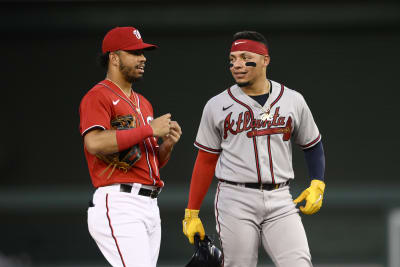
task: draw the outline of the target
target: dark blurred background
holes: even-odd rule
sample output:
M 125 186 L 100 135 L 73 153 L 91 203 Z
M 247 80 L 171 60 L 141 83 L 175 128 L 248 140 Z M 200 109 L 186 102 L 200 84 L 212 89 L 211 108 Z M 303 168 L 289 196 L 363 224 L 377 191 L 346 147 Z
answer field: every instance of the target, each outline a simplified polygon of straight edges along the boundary
M 106 75 L 96 62 L 105 32 L 116 26 L 136 26 L 145 41 L 159 45 L 161 49 L 145 54 L 148 60 L 144 80 L 134 86 L 134 90 L 146 96 L 154 106 L 155 117 L 170 112 L 183 128 L 183 135 L 162 175 L 166 185 L 159 199 L 163 229 L 159 266 L 183 266 L 191 256 L 193 250 L 182 233 L 181 222 L 186 205 L 191 173 L 197 151 L 193 146 L 203 107 L 208 99 L 225 89 L 233 83 L 228 67 L 228 53 L 233 33 L 243 30 L 256 30 L 266 35 L 270 45 L 271 63 L 268 70 L 268 77 L 302 93 L 306 99 L 322 134 L 326 155 L 326 193 L 323 208 L 314 216 L 302 216 L 316 266 L 352 264 L 363 266 L 398 266 L 400 230 L 396 208 L 400 206 L 399 147 L 399 118 L 400 6 L 398 1 L 342 1 L 296 1 L 292 0 L 274 1 L 57 1 L 0 1 L 0 44 L 3 99 L 0 108 L 2 116 L 0 155 L 0 266 L 24 265 L 39 266 L 107 266 L 105 261 L 88 233 L 86 219 L 87 204 L 93 193 L 78 129 L 79 119 L 78 109 L 81 97 Z M 295 180 L 290 187 L 294 196 L 309 184 L 302 150 L 294 147 Z M 213 208 L 214 184 L 207 195 L 200 214 L 207 232 L 216 240 Z M 265 252 L 260 248 L 260 264 L 271 264 Z

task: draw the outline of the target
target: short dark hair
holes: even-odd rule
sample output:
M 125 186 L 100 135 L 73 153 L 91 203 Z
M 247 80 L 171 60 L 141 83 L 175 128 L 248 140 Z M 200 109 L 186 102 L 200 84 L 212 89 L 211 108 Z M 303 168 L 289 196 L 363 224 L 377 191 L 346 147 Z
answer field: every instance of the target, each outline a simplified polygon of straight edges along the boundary
M 109 60 L 109 56 L 110 52 L 105 52 L 107 53 L 102 54 L 104 53 L 99 54 L 98 58 L 98 62 L 100 66 L 106 69 L 108 68 Z
M 241 31 L 239 32 L 238 32 L 233 35 L 233 39 L 232 42 L 233 42 L 240 39 L 246 39 L 255 41 L 263 43 L 267 48 L 269 52 L 269 48 L 267 40 L 263 35 L 255 31 Z

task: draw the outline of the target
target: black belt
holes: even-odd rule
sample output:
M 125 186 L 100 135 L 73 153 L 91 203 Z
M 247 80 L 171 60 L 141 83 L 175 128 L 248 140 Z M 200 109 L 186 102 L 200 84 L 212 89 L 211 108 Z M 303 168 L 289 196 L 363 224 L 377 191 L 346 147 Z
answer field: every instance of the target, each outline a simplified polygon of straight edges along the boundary
M 274 184 L 270 184 L 264 183 L 265 184 L 255 183 L 240 183 L 224 180 L 220 179 L 219 181 L 224 182 L 228 184 L 239 186 L 244 186 L 242 187 L 257 189 L 261 189 L 269 191 L 273 190 L 289 185 L 289 183 L 291 182 L 287 181 L 283 183 Z
M 140 188 L 138 195 L 145 196 L 147 196 L 154 199 L 155 197 L 156 199 L 161 191 L 161 189 L 162 188 L 158 187 L 157 188 L 153 190 L 145 188 Z M 132 189 L 132 185 L 125 184 L 121 184 L 120 187 L 120 192 L 122 192 L 131 193 Z

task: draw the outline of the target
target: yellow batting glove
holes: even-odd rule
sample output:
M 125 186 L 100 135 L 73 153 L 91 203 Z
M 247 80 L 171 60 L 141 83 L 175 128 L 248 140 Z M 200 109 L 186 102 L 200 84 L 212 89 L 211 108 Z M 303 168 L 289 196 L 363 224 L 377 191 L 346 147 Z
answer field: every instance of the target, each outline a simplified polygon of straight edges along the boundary
M 205 232 L 201 221 L 199 217 L 198 218 L 199 210 L 197 210 L 185 209 L 185 216 L 183 222 L 182 220 L 183 228 L 183 232 L 188 238 L 190 243 L 194 245 L 194 235 L 197 233 L 201 234 L 200 235 L 200 239 L 204 241 L 205 233 Z
M 325 183 L 323 181 L 319 180 L 312 180 L 311 183 L 310 187 L 309 187 L 300 194 L 294 201 L 296 204 L 301 202 L 306 199 L 306 204 L 305 206 L 301 206 L 300 209 L 304 214 L 310 215 L 316 213 L 320 209 L 322 205 L 323 195 L 325 187 Z

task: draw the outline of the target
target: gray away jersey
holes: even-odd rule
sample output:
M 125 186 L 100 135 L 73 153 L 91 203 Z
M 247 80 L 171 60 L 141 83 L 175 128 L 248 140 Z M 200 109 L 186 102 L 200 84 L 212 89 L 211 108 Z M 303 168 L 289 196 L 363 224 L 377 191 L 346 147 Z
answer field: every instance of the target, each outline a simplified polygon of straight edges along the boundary
M 195 147 L 211 153 L 220 153 L 215 172 L 216 178 L 242 183 L 246 182 L 257 183 L 281 183 L 294 178 L 292 163 L 292 151 L 291 140 L 304 149 L 312 147 L 320 141 L 321 137 L 310 110 L 301 94 L 271 80 L 272 91 L 263 108 L 259 103 L 243 92 L 239 86 L 235 85 L 209 100 L 204 108 L 196 139 Z M 270 107 L 269 118 L 265 120 L 265 111 Z

